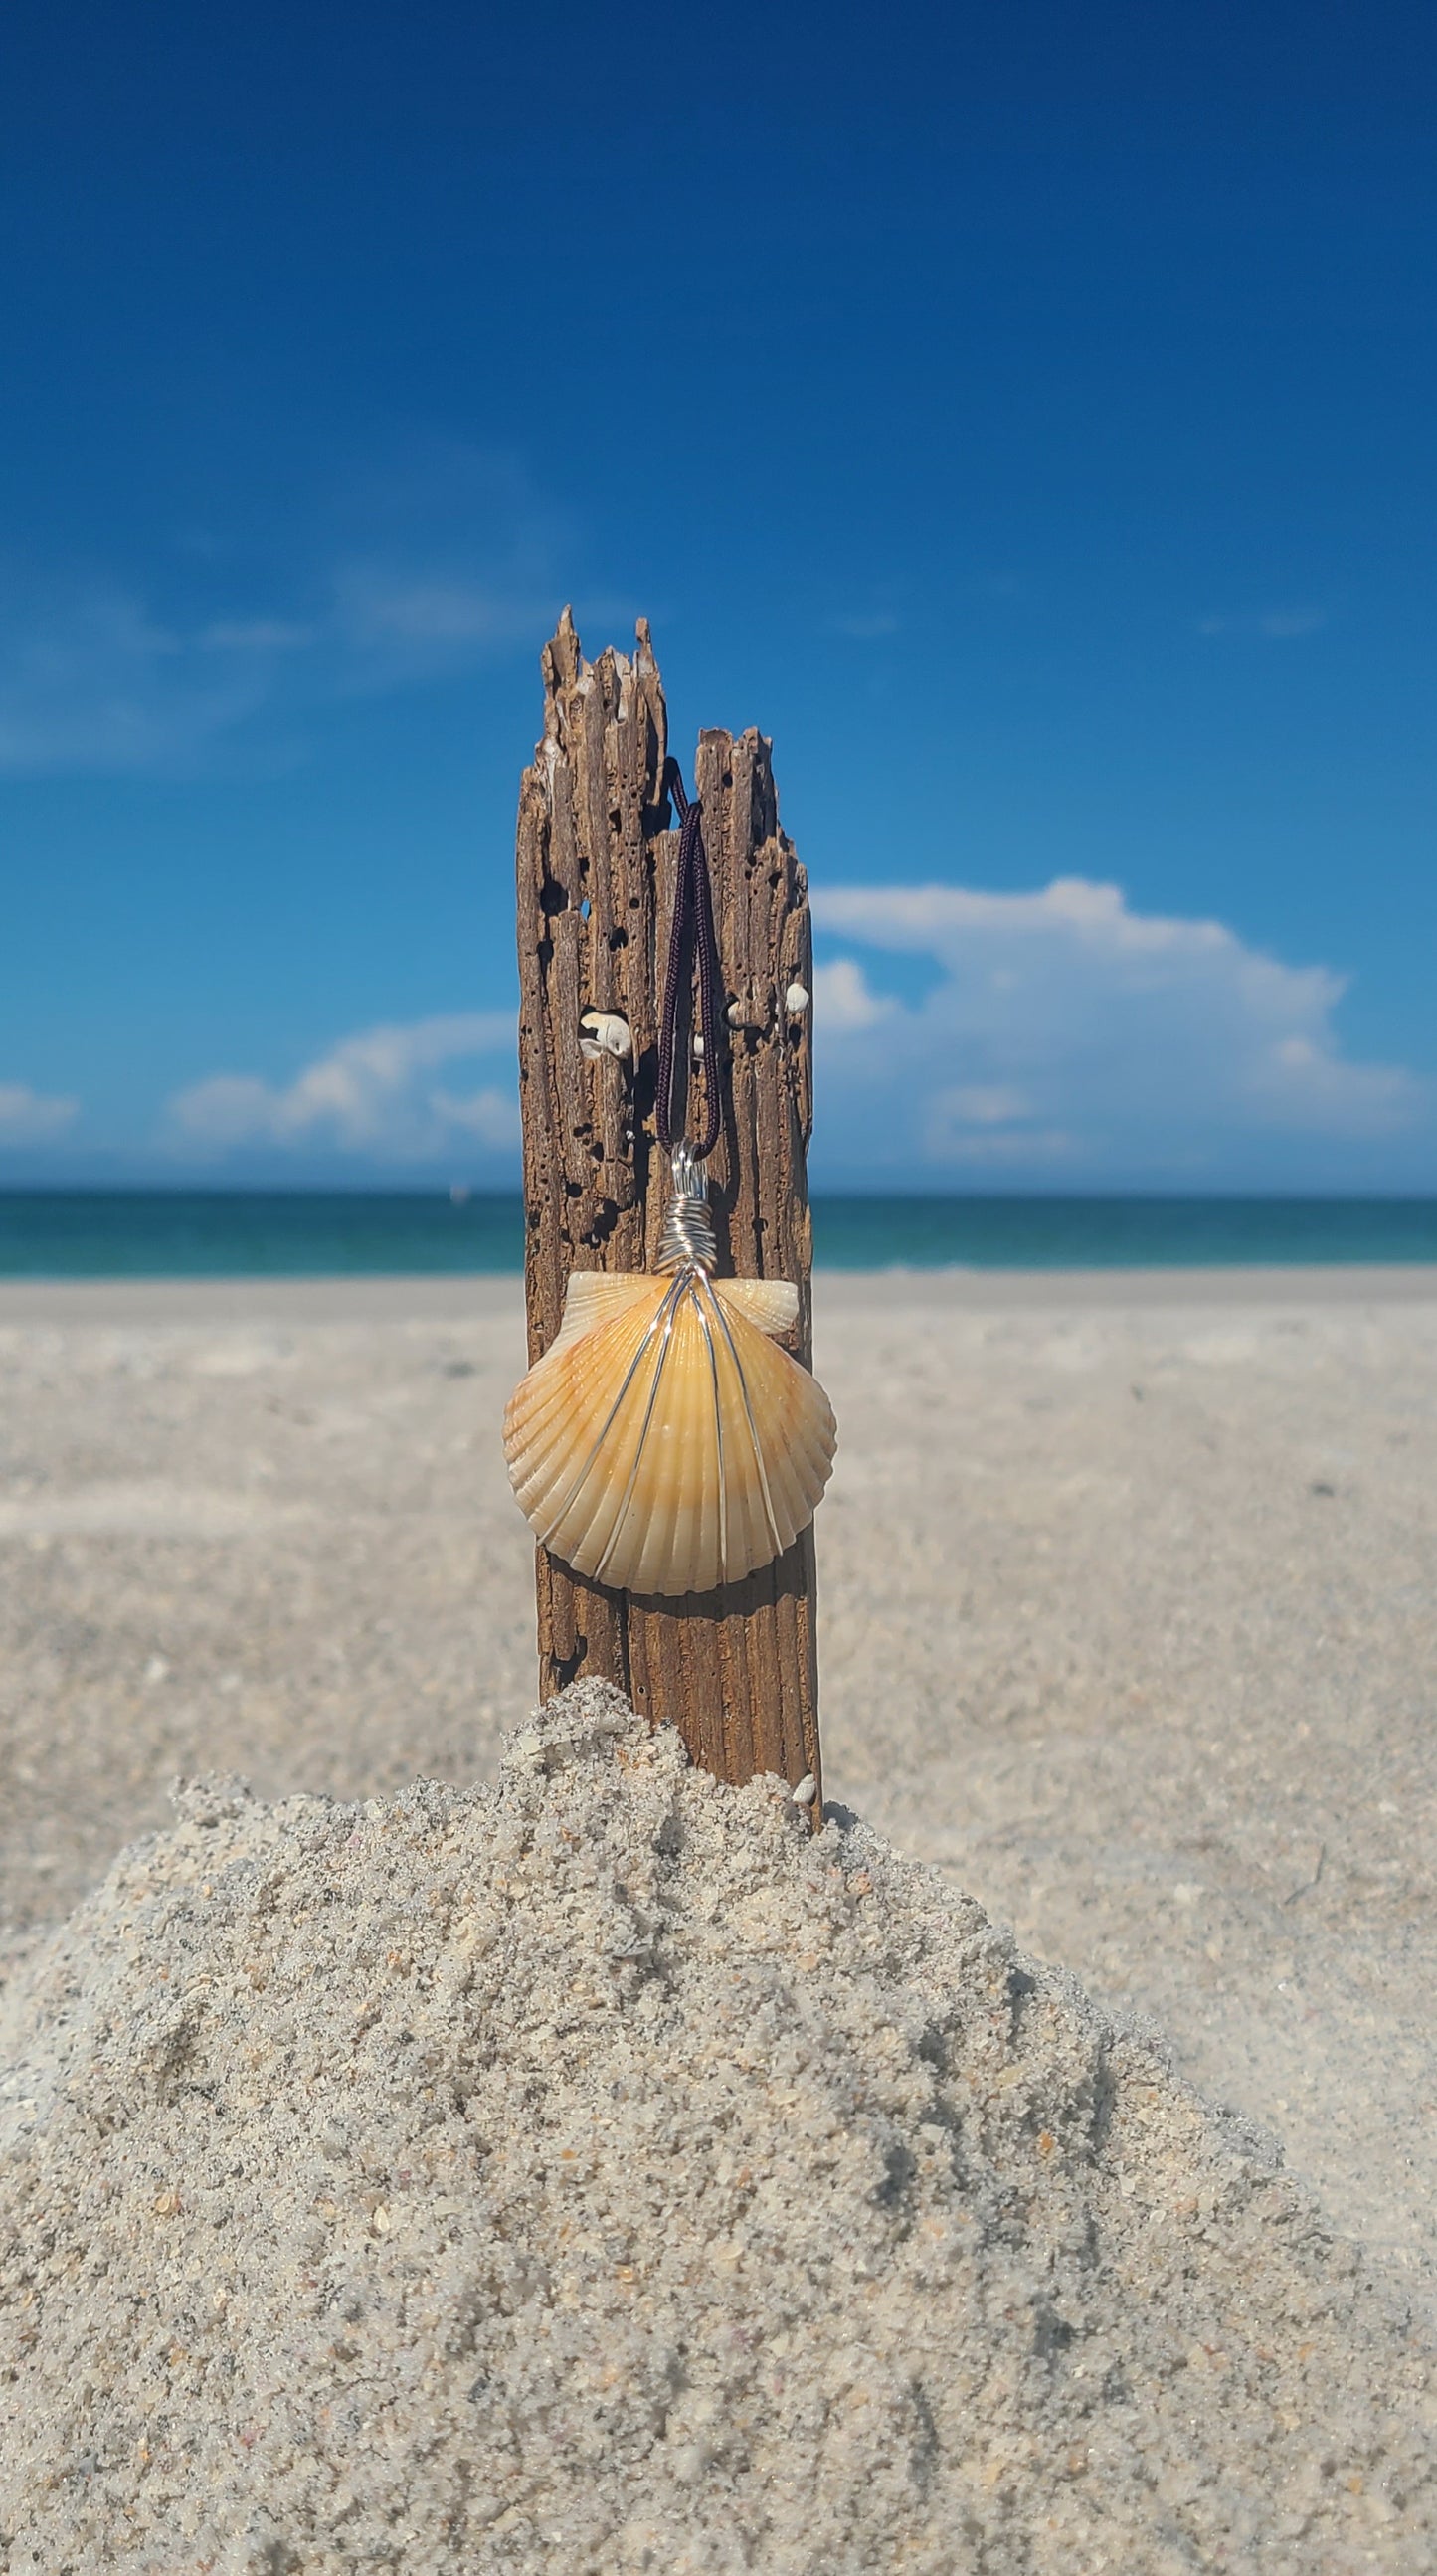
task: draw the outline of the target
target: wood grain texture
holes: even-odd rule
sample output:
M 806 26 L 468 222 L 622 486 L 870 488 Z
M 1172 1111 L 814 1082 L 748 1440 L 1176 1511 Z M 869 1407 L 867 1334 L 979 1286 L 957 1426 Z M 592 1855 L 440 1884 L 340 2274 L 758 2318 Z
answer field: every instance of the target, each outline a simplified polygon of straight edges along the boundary
M 631 658 L 609 650 L 587 665 L 567 609 L 543 656 L 545 730 L 521 786 L 517 840 L 520 1080 L 526 1221 L 526 1294 L 531 1361 L 555 1338 L 571 1269 L 641 1270 L 653 1266 L 667 1193 L 667 1168 L 653 1131 L 659 1007 L 678 837 L 662 789 L 668 720 L 646 623 Z M 811 1237 L 805 1165 L 812 1120 L 811 1010 L 790 1015 L 784 998 L 795 981 L 813 990 L 807 880 L 779 823 L 769 744 L 760 734 L 702 734 L 692 784 L 701 799 L 729 1021 L 723 1131 L 708 1168 L 721 1271 L 794 1280 L 801 1303 L 789 1346 L 805 1366 L 811 1361 Z M 822 1781 L 817 1715 L 815 1538 L 811 1527 L 780 1559 L 737 1584 L 675 1601 L 641 1600 L 584 1580 L 538 1548 L 537 1593 L 541 1700 L 584 1673 L 614 1679 L 653 1720 L 677 1723 L 695 1760 L 731 1782 L 765 1771 Z M 586 1062 L 579 1049 L 579 1019 L 590 1007 L 624 1014 L 633 1036 L 633 1056 Z

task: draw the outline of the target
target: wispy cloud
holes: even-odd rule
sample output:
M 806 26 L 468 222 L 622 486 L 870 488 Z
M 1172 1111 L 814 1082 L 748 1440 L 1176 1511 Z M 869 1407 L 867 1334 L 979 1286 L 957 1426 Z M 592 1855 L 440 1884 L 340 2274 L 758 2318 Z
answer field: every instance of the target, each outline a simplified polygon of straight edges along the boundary
M 356 646 L 398 643 L 426 648 L 464 646 L 511 640 L 517 632 L 531 630 L 537 602 L 510 600 L 491 587 L 432 574 L 425 577 L 403 569 L 372 565 L 347 567 L 336 579 L 335 614 L 338 630 Z
M 553 590 L 509 590 L 499 583 L 459 577 L 438 568 L 419 568 L 401 561 L 348 563 L 335 572 L 321 640 L 329 655 L 334 688 L 342 695 L 377 693 L 407 687 L 471 667 L 482 658 L 521 646 L 534 648 L 551 627 L 559 604 Z
M 1073 1179 L 1129 1170 L 1196 1176 L 1261 1150 L 1278 1159 L 1304 1139 L 1359 1148 L 1412 1131 L 1432 1110 L 1425 1087 L 1402 1067 L 1354 1061 L 1344 1054 L 1332 1020 L 1346 981 L 1324 967 L 1291 965 L 1252 949 L 1220 921 L 1137 913 L 1116 886 L 1068 877 L 1029 894 L 999 894 L 948 886 L 814 889 L 815 924 L 831 954 L 814 976 L 823 1126 L 855 1168 L 1008 1166 Z M 939 975 L 921 1003 L 906 1003 L 884 989 L 883 957 L 923 958 Z
M 0 1145 L 29 1145 L 49 1142 L 71 1125 L 79 1113 L 80 1103 L 75 1097 L 39 1094 L 24 1084 L 0 1083 Z
M 830 632 L 855 641 L 874 641 L 890 637 L 899 631 L 900 621 L 897 615 L 888 611 L 846 612 L 835 615 L 828 622 Z
M 168 1126 L 175 1144 L 211 1159 L 237 1148 L 259 1146 L 291 1151 L 328 1147 L 382 1161 L 425 1161 L 441 1156 L 458 1139 L 506 1152 L 518 1141 L 518 1111 L 512 1080 L 492 1081 L 461 1095 L 433 1078 L 444 1068 L 513 1050 L 515 1021 L 509 1012 L 443 1015 L 408 1024 L 386 1024 L 352 1035 L 306 1066 L 288 1084 L 273 1085 L 252 1074 L 216 1074 L 175 1094 L 168 1106 Z
M 244 569 L 243 547 L 177 539 L 167 578 L 140 585 L 107 569 L 21 576 L 12 568 L 0 582 L 0 772 L 162 772 L 202 765 L 219 741 L 275 712 L 287 718 L 337 700 L 420 685 L 518 647 L 535 651 L 562 602 L 575 551 L 573 541 L 515 461 L 432 439 L 413 443 L 380 470 L 357 476 L 314 512 L 289 549 L 294 571 L 286 585 Z
M 1204 636 L 1243 635 L 1283 640 L 1305 637 L 1323 629 L 1329 621 L 1327 611 L 1317 606 L 1291 606 L 1234 614 L 1209 614 L 1198 620 L 1198 632 Z
M 108 584 L 6 583 L 0 614 L 0 770 L 16 773 L 79 770 L 110 772 L 165 768 L 183 762 L 255 710 L 266 690 L 259 670 L 220 661 L 151 612 L 142 600 Z
M 199 630 L 193 639 L 196 649 L 209 652 L 265 655 L 306 651 L 320 640 L 320 630 L 312 623 L 264 616 L 216 620 Z
M 189 769 L 218 742 L 273 707 L 292 712 L 357 694 L 396 691 L 461 668 L 485 654 L 539 638 L 556 612 L 556 595 L 516 595 L 398 564 L 340 567 L 328 578 L 309 615 L 221 615 L 191 626 L 158 617 L 141 597 L 106 587 L 11 590 L 0 610 L 0 773 L 87 771 L 105 774 Z

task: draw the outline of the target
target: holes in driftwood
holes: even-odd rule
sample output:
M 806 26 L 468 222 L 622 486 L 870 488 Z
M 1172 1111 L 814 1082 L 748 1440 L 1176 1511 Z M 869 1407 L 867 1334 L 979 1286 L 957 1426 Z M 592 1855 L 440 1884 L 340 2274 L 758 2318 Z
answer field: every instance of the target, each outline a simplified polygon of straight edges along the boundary
M 602 1245 L 615 1230 L 620 1212 L 617 1202 L 606 1198 L 600 1202 L 592 1223 L 583 1239 L 589 1244 L 596 1247 Z
M 769 1032 L 771 1016 L 771 1001 L 766 991 L 761 994 L 751 990 L 742 994 L 728 993 L 724 1017 L 728 1034 L 727 1041 L 730 1052 L 739 1047 L 744 1057 L 752 1057 Z
M 569 898 L 567 890 L 555 880 L 546 876 L 541 885 L 539 893 L 540 909 L 546 917 L 552 917 L 569 909 Z

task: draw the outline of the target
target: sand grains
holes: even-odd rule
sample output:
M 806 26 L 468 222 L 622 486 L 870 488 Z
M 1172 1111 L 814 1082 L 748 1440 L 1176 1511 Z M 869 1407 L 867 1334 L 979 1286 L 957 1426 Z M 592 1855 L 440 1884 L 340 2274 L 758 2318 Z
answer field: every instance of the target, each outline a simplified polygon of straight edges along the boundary
M 0 2036 L 0 2536 L 11 2576 L 118 2568 L 262 2576 L 368 2569 L 796 2576 L 1120 2571 L 1427 2569 L 1435 2556 L 1430 2378 L 1422 2352 L 1253 2135 L 1203 2109 L 1144 2038 L 1105 2026 L 1071 1983 L 1025 1961 L 977 1908 L 857 1824 L 813 1835 L 781 1783 L 720 1789 L 603 1685 L 580 1684 L 512 1739 L 496 1792 L 417 1784 L 394 1801 L 257 1803 L 229 1780 L 186 1785 L 174 1831 L 131 1848 L 20 1980 Z

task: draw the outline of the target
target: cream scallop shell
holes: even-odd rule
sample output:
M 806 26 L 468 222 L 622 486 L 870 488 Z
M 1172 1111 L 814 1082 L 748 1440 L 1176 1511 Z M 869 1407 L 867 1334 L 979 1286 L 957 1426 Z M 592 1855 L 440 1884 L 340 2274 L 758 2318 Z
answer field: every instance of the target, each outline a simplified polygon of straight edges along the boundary
M 638 1594 L 678 1595 L 734 1581 L 780 1554 L 811 1519 L 831 1470 L 837 1431 L 824 1390 L 771 1338 L 792 1327 L 798 1291 L 787 1281 L 711 1279 L 691 1264 L 675 1276 L 577 1272 L 570 1278 L 561 1332 L 514 1392 L 505 1415 L 505 1450 L 515 1495 L 542 1544 L 577 1572 Z

